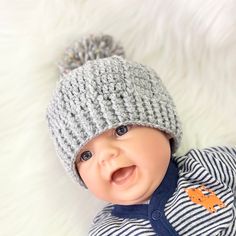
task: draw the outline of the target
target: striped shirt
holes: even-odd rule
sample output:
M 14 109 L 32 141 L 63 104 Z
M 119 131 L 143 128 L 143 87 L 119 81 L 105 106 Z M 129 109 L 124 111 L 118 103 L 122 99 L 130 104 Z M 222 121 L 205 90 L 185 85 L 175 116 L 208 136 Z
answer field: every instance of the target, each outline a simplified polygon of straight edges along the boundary
M 136 236 L 140 235 L 145 236 L 154 235 L 165 236 L 169 235 L 198 236 L 236 236 L 236 148 L 220 147 L 214 147 L 201 150 L 193 149 L 186 154 L 180 157 L 173 156 L 165 177 L 160 185 L 152 195 L 148 204 L 143 204 L 126 206 L 118 205 L 107 205 L 95 218 L 89 233 L 90 236 Z

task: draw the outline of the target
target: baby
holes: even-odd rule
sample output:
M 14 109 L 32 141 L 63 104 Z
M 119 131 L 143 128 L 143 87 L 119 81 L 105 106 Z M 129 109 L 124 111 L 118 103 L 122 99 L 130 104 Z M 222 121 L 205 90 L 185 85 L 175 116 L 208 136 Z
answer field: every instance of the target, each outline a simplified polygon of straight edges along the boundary
M 201 150 L 193 149 L 181 157 L 176 156 L 175 153 L 180 144 L 181 138 L 181 127 L 173 100 L 158 76 L 153 70 L 143 65 L 123 59 L 124 51 L 108 34 L 100 36 L 91 36 L 75 43 L 66 53 L 65 58 L 59 66 L 62 76 L 58 83 L 47 111 L 47 118 L 50 131 L 59 157 L 67 172 L 79 183 L 93 193 L 96 197 L 109 203 L 95 218 L 89 234 L 98 236 L 115 235 L 155 235 L 164 236 L 169 235 L 200 236 L 213 235 L 236 236 L 236 148 L 218 147 Z

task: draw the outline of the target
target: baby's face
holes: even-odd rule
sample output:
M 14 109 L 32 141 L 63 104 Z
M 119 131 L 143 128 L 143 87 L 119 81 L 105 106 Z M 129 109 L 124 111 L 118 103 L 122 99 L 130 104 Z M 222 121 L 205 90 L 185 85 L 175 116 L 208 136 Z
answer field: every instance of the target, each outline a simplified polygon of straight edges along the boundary
M 167 170 L 171 155 L 169 139 L 164 133 L 156 129 L 152 128 L 137 126 L 119 126 L 118 128 L 110 130 L 91 140 L 80 152 L 77 157 L 77 168 L 84 182 L 90 191 L 97 197 L 103 200 L 116 204 L 122 204 L 124 205 L 141 203 L 147 200 L 159 185 L 164 177 Z

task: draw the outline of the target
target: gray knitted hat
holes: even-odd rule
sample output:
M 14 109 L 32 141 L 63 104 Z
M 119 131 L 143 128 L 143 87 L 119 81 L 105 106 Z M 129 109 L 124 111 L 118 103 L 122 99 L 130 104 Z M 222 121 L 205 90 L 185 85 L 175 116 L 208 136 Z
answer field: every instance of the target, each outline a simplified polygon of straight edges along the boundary
M 62 75 L 57 85 L 50 103 L 47 110 L 47 119 L 52 138 L 56 147 L 57 154 L 66 170 L 75 180 L 83 185 L 83 182 L 77 172 L 75 164 L 76 157 L 82 146 L 95 137 L 107 130 L 121 125 L 134 124 L 156 128 L 170 135 L 173 141 L 173 145 L 172 150 L 175 151 L 179 146 L 181 138 L 181 126 L 176 113 L 176 109 L 172 99 L 161 81 L 155 72 L 151 69 L 143 65 L 134 62 L 128 61 L 119 56 L 111 56 L 115 54 L 123 55 L 123 50 L 119 45 L 114 43 L 113 39 L 109 36 L 91 36 L 76 43 L 67 53 L 66 59 L 61 63 L 60 67 Z M 101 57 L 107 57 L 102 59 L 95 59 Z M 67 62 L 65 66 L 62 66 L 65 61 Z M 75 64 L 70 61 L 77 61 Z M 73 68 L 70 72 L 68 68 Z

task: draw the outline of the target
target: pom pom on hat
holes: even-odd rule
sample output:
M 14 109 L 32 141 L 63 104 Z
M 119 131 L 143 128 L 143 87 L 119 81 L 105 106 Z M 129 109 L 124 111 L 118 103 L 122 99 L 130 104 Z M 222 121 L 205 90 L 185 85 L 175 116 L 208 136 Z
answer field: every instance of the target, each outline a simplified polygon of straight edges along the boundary
M 65 74 L 81 66 L 90 60 L 96 60 L 96 59 L 109 57 L 115 55 L 120 56 L 124 58 L 125 56 L 124 50 L 122 46 L 117 42 L 115 42 L 113 38 L 109 35 L 105 35 L 101 34 L 102 35 L 90 35 L 86 37 L 83 37 L 79 40 L 74 42 L 70 47 L 66 49 L 63 59 L 58 63 L 58 67 L 60 71 L 61 74 Z

